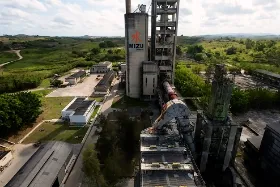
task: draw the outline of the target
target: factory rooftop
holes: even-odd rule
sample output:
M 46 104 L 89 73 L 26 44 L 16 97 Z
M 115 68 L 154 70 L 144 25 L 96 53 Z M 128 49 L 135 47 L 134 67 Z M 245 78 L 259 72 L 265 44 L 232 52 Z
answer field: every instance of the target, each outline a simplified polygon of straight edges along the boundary
M 67 165 L 72 155 L 72 145 L 64 142 L 50 142 L 41 146 L 37 151 L 7 184 L 6 187 L 48 187 L 52 186 L 55 181 L 60 173 L 62 168 L 64 167 L 63 172 L 67 169 Z
M 86 75 L 86 72 L 84 71 L 81 71 L 77 72 L 73 74 L 66 78 L 66 79 L 69 78 L 78 78 Z
M 87 112 L 91 105 L 92 105 L 96 102 L 93 100 L 89 100 L 85 97 L 77 97 L 73 99 L 63 110 L 64 111 L 74 111 L 73 115 L 82 115 L 86 113 L 87 113 Z
M 140 169 L 141 167 L 140 176 L 140 187 L 171 186 L 177 186 L 175 187 L 184 186 L 193 187 L 200 186 L 204 186 L 204 182 L 195 163 L 191 153 L 188 148 L 181 139 L 175 123 L 171 121 L 170 124 L 171 128 L 166 128 L 165 130 L 166 134 L 164 135 L 151 134 L 146 130 L 142 131 L 140 136 L 141 148 L 141 160 Z
M 276 133 L 280 135 L 280 121 L 276 121 L 278 122 L 272 123 L 267 124 L 267 127 L 265 128 L 268 128 L 275 132 Z

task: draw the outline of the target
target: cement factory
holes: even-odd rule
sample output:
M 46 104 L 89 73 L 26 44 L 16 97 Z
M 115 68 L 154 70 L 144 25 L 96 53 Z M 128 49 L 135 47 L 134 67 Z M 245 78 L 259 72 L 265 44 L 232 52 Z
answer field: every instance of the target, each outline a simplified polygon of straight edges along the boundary
M 126 44 L 126 95 L 133 98 L 140 98 L 144 100 L 158 100 L 162 110 L 161 114 L 153 124 L 151 128 L 143 130 L 140 136 L 141 145 L 140 149 L 141 155 L 140 164 L 140 169 L 138 182 L 140 187 L 157 186 L 180 187 L 201 186 L 211 185 L 220 186 L 239 186 L 236 181 L 235 173 L 231 166 L 235 158 L 242 128 L 233 122 L 228 114 L 231 95 L 233 84 L 232 80 L 227 77 L 227 73 L 224 65 L 216 65 L 215 75 L 212 84 L 212 97 L 207 111 L 198 112 L 197 119 L 193 122 L 191 112 L 188 107 L 177 95 L 174 85 L 174 73 L 176 50 L 176 42 L 178 26 L 179 8 L 179 0 L 152 0 L 151 9 L 151 38 L 148 37 L 148 23 L 149 17 L 145 5 L 139 6 L 138 11 L 131 12 L 131 0 L 126 0 L 125 28 Z

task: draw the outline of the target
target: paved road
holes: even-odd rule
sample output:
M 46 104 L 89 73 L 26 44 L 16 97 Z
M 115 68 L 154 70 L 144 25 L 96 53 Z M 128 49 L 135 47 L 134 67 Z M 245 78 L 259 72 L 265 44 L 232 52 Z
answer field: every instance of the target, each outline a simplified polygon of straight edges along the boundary
M 12 61 L 4 63 L 0 65 L 0 68 L 12 62 L 13 62 L 23 59 L 23 58 L 20 53 L 20 50 L 10 50 L 13 52 L 17 54 L 18 58 L 17 60 Z
M 79 155 L 75 164 L 65 184 L 65 187 L 80 187 L 82 183 L 83 178 L 82 165 L 82 152 L 86 149 L 87 145 L 96 143 L 98 139 L 98 136 L 95 135 L 96 128 L 97 127 L 93 126 L 85 142 L 84 147 L 83 147 L 80 155 Z M 113 87 L 111 92 L 107 97 L 103 105 L 102 104 L 101 112 L 105 114 L 107 114 L 110 110 L 112 103 L 117 91 L 119 82 L 120 81 L 116 80 Z

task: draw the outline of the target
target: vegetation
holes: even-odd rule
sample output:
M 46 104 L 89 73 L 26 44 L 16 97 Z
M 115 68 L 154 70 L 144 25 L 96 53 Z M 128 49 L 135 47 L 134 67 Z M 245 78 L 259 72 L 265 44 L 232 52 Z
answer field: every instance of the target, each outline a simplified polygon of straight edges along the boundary
M 89 67 L 97 62 L 104 61 L 125 61 L 125 53 L 123 48 L 113 48 L 120 45 L 120 40 L 112 38 L 112 40 L 103 40 L 112 48 L 100 49 L 99 46 L 99 40 L 72 38 L 57 38 L 47 38 L 38 40 L 14 41 L 4 45 L 14 46 L 21 49 L 21 54 L 24 58 L 20 61 L 11 63 L 3 68 L 2 75 L 0 75 L 0 93 L 9 93 L 38 87 L 47 78 L 53 77 L 54 74 L 61 74 L 70 70 L 76 67 Z M 112 53 L 107 53 L 108 49 L 112 51 Z M 1 61 L 2 54 L 0 60 Z
M 143 112 L 141 115 L 139 120 L 131 120 L 127 113 L 117 112 L 111 114 L 117 119 L 113 122 L 101 115 L 99 119 L 102 130 L 99 135 L 100 135 L 98 141 L 96 145 L 96 151 L 94 154 L 91 150 L 92 159 L 84 159 L 84 170 L 88 171 L 84 173 L 90 178 L 93 175 L 98 177 L 92 178 L 92 182 L 98 183 L 100 182 L 94 180 L 97 178 L 104 178 L 106 182 L 106 186 L 113 186 L 119 181 L 121 177 L 127 177 L 133 175 L 134 167 L 138 163 L 137 159 L 139 154 L 139 143 L 140 133 L 142 129 L 146 128 L 150 124 L 149 120 L 148 113 Z M 92 173 L 91 170 L 97 171 L 96 173 Z M 102 179 L 100 184 L 105 184 Z M 99 166 L 100 170 L 95 167 Z M 96 158 L 96 152 L 98 161 Z M 90 166 L 88 165 L 93 164 Z
M 18 57 L 15 53 L 11 52 L 0 52 L 0 64 L 1 64 L 15 60 L 19 59 L 18 58 Z
M 90 118 L 92 119 L 95 118 L 96 115 L 100 107 L 99 105 L 97 106 L 96 106 Z
M 25 139 L 23 143 L 32 143 L 40 141 L 42 142 L 47 141 L 62 141 L 70 143 L 76 144 L 81 142 L 88 129 L 88 127 L 72 127 L 67 124 L 59 123 L 55 123 L 45 122 L 39 126 L 32 134 Z
M 40 106 L 41 108 L 41 102 L 38 95 L 34 94 L 30 92 L 19 92 L 21 93 L 11 94 L 4 94 L 0 95 L 0 137 L 5 137 L 11 134 L 15 133 L 24 127 L 29 125 L 33 123 L 41 113 Z
M 230 104 L 230 108 L 231 112 L 236 113 L 246 112 L 251 109 L 265 109 L 276 108 L 280 106 L 280 92 L 273 91 L 266 89 L 255 89 L 241 90 L 237 88 L 234 88 Z M 206 109 L 209 99 L 210 93 L 210 85 L 204 82 L 200 76 L 196 75 L 189 69 L 183 66 L 177 66 L 175 74 L 175 85 L 180 92 L 184 97 L 202 97 L 200 100 L 200 105 Z M 209 76 L 213 71 L 213 67 L 209 66 L 207 69 Z M 230 71 L 235 71 L 237 72 L 241 70 L 237 69 L 233 69 Z
M 111 108 L 115 108 L 126 109 L 130 107 L 134 107 L 136 106 L 145 108 L 148 107 L 148 103 L 140 100 L 138 99 L 131 98 L 126 96 L 122 96 L 122 97 L 115 98 L 111 107 Z
M 72 97 L 43 97 L 41 98 L 42 102 L 42 109 L 43 111 L 42 116 L 43 120 L 57 119 L 60 118 L 61 114 L 61 110 L 74 98 Z

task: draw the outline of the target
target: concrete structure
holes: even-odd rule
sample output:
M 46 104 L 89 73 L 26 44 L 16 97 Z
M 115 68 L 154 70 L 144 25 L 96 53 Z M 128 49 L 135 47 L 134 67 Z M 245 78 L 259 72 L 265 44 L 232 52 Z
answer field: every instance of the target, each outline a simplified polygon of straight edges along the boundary
M 264 174 L 264 178 L 269 184 L 273 184 L 275 186 L 280 186 L 280 180 L 279 182 L 280 174 L 280 125 L 280 121 L 271 124 L 268 124 L 266 128 L 265 127 L 265 131 L 260 147 L 260 152 L 261 170 L 262 168 Z
M 149 99 L 154 98 L 154 97 L 156 94 L 156 90 L 158 86 L 158 68 L 156 63 L 152 62 L 143 62 L 143 97 L 147 99 Z
M 212 173 L 225 171 L 226 168 L 230 166 L 231 161 L 233 161 L 235 157 L 242 129 L 239 125 L 234 123 L 228 113 L 230 100 L 233 86 L 233 81 L 226 77 L 227 73 L 224 65 L 218 64 L 220 65 L 216 65 L 214 79 L 212 83 L 212 94 L 206 115 L 199 113 L 197 117 L 197 121 L 195 129 L 195 136 L 196 152 L 198 156 L 197 161 L 201 172 L 208 172 Z
M 105 62 L 101 62 L 98 64 L 93 65 L 91 69 L 90 68 L 90 73 L 106 73 L 112 70 L 112 62 L 106 61 Z
M 109 93 L 109 90 L 111 86 L 113 80 L 114 80 L 116 73 L 112 70 L 108 72 L 107 72 L 102 79 L 96 86 L 94 89 L 94 93 L 98 95 L 105 95 Z
M 174 84 L 174 78 L 175 62 L 176 52 L 177 34 L 178 28 L 179 8 L 179 4 L 180 0 L 152 0 L 152 13 L 151 22 L 152 26 L 151 35 L 151 60 L 156 62 L 159 67 L 159 82 L 166 81 L 166 80 L 172 84 Z
M 64 119 L 69 120 L 71 124 L 79 124 L 83 125 L 87 123 L 89 121 L 92 114 L 94 110 L 96 102 L 95 100 L 88 100 L 88 98 L 82 97 L 75 97 L 61 112 L 63 120 Z
M 140 98 L 142 95 L 142 70 L 141 72 L 142 66 L 142 62 L 148 60 L 148 14 L 144 10 L 140 12 L 136 13 L 130 13 L 127 9 L 127 12 L 125 15 L 125 35 L 126 39 L 125 43 L 126 51 L 126 62 L 127 66 L 126 75 L 126 95 L 133 98 Z M 127 4 L 127 8 L 130 6 Z
M 252 73 L 255 77 L 268 84 L 274 87 L 279 88 L 280 88 L 280 75 L 275 73 L 260 69 L 258 69 L 252 72 Z
M 4 167 L 9 164 L 12 159 L 13 159 L 12 152 L 10 151 L 0 151 L 0 168 L 3 167 Z
M 49 142 L 40 147 L 37 151 L 17 173 L 9 182 L 5 187 L 43 187 L 60 186 L 64 178 L 69 166 L 69 162 L 73 154 L 72 149 L 72 145 L 64 142 Z
M 66 78 L 65 77 L 65 82 L 67 82 L 71 85 L 74 85 L 78 83 L 82 78 L 86 76 L 86 72 L 84 71 L 81 71 L 77 72 L 73 74 Z

